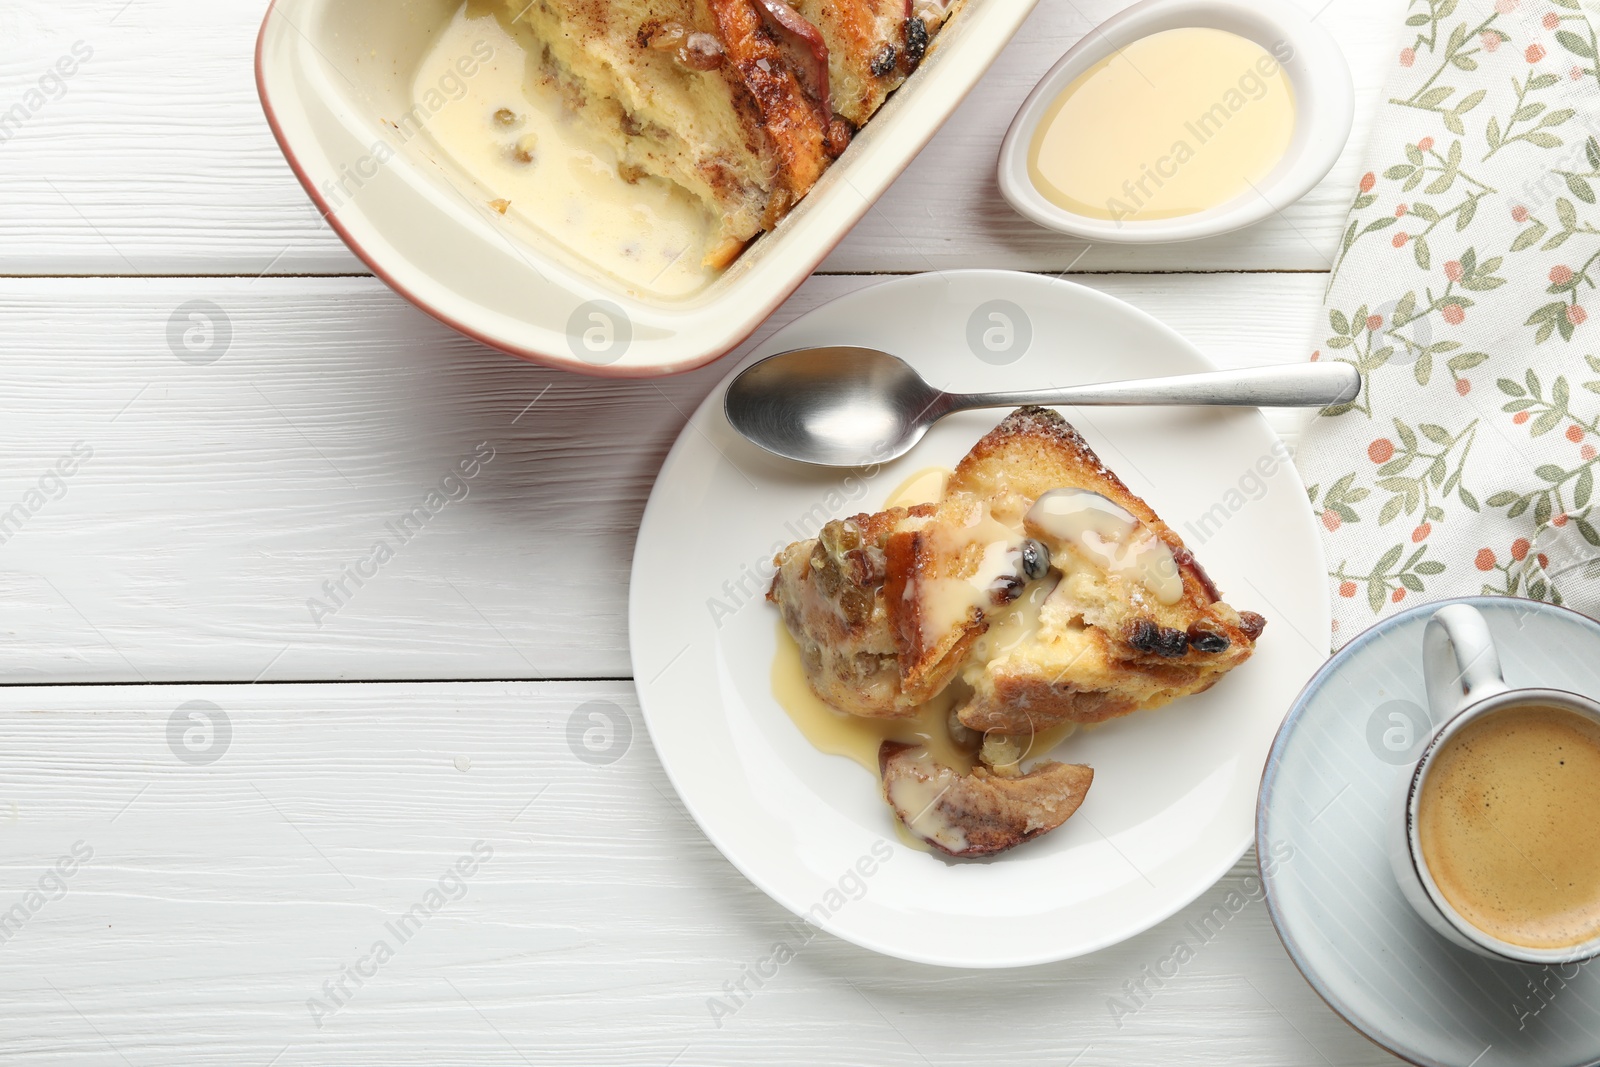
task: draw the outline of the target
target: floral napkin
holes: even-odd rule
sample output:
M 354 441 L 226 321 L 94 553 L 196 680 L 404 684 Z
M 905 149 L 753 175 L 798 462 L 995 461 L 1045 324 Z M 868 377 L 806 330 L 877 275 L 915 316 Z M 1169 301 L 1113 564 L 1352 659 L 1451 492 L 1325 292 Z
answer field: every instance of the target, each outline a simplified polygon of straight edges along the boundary
M 1577 601 L 1573 566 L 1553 567 L 1551 534 L 1564 535 L 1562 560 L 1599 556 L 1594 471 L 1600 451 L 1600 350 L 1600 299 L 1600 90 L 1596 28 L 1575 0 L 1413 0 L 1368 150 L 1369 164 L 1338 243 L 1311 359 L 1354 362 L 1365 381 L 1360 397 L 1316 416 L 1303 438 L 1296 459 L 1323 527 L 1337 648 L 1383 616 L 1425 600 L 1482 593 Z

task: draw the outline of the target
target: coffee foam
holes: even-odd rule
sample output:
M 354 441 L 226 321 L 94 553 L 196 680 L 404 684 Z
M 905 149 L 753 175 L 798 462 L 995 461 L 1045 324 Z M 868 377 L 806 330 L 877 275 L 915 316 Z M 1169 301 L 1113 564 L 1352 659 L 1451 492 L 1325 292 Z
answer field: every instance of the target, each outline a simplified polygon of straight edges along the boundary
M 1443 896 L 1465 920 L 1493 938 L 1529 948 L 1568 948 L 1600 936 L 1600 725 L 1573 711 L 1546 704 L 1524 704 L 1496 710 L 1462 728 L 1441 747 L 1430 763 L 1417 804 L 1417 827 L 1423 860 Z

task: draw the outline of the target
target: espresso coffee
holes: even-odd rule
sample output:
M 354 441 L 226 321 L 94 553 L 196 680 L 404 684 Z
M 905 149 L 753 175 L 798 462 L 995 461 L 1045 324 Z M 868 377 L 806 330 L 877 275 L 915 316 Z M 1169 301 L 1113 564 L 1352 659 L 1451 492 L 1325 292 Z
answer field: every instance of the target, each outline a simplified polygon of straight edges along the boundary
M 1524 704 L 1492 712 L 1460 729 L 1434 756 L 1417 802 L 1417 825 L 1422 857 L 1442 895 L 1466 921 L 1493 938 L 1534 949 L 1572 947 L 1600 936 L 1600 725 L 1573 711 L 1552 705 Z

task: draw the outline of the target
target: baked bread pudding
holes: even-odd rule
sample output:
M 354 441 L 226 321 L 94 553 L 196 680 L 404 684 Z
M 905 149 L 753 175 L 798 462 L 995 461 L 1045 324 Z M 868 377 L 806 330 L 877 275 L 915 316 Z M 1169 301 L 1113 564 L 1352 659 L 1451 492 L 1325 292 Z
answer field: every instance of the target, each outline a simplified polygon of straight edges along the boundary
M 718 225 L 706 263 L 724 267 L 760 232 L 770 229 L 804 196 L 891 92 L 921 63 L 935 34 L 961 0 L 503 0 L 511 15 L 538 39 L 538 75 L 558 88 L 567 106 L 616 149 L 623 178 L 660 177 L 681 187 L 705 204 Z
M 971 772 L 940 765 L 915 747 L 886 741 L 879 755 L 885 798 L 911 833 L 951 856 L 979 856 L 1001 851 L 1061 825 L 1080 805 L 1094 775 L 1089 767 L 1043 762 L 1022 774 L 1021 761 L 1037 735 L 1067 724 L 1097 723 L 1205 690 L 1251 655 L 1266 620 L 1228 605 L 1175 532 L 1105 467 L 1079 434 L 1055 411 L 1031 406 L 1015 411 L 975 445 L 953 471 L 940 501 L 828 522 L 815 538 L 792 543 L 778 555 L 770 596 L 799 647 L 807 680 L 818 696 L 838 711 L 871 718 L 908 718 L 941 694 L 955 693 L 949 730 L 974 753 Z

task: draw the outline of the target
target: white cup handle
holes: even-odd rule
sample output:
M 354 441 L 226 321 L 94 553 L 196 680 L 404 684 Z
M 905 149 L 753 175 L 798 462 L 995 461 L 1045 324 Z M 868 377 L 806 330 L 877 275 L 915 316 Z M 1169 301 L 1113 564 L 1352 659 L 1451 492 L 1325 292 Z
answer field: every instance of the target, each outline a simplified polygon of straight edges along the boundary
M 1431 715 L 1435 724 L 1441 725 L 1467 705 L 1509 688 L 1504 681 L 1497 653 L 1485 619 L 1477 609 L 1468 604 L 1454 604 L 1440 609 L 1430 618 L 1424 633 L 1424 673 Z

